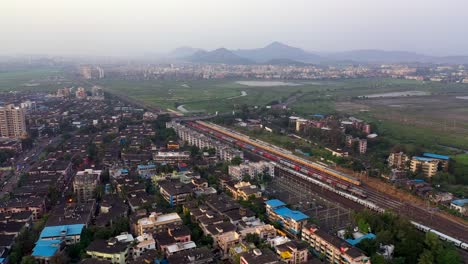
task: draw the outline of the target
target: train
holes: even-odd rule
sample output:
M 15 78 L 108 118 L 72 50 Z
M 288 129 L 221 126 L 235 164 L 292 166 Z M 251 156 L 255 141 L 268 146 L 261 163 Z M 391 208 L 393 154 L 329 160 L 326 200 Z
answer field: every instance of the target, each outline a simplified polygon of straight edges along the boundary
M 410 221 L 416 228 L 417 229 L 424 232 L 431 232 L 438 236 L 438 238 L 444 241 L 446 241 L 456 246 L 468 251 L 468 243 L 464 242 L 460 240 L 447 235 L 440 232 L 431 228 L 416 222 L 412 221 Z
M 365 200 L 361 198 L 339 190 L 328 185 L 324 183 L 311 178 L 304 175 L 299 172 L 289 169 L 281 168 L 292 174 L 297 176 L 302 179 L 315 184 L 319 186 L 335 193 L 341 196 L 360 204 L 369 209 L 380 213 L 384 213 L 386 209 L 384 209 L 372 202 Z M 431 232 L 437 235 L 440 240 L 446 241 L 464 250 L 468 250 L 468 243 L 464 242 L 460 240 L 447 235 L 431 228 L 416 222 L 410 221 L 417 229 L 426 232 Z
M 282 158 L 290 161 L 301 167 L 303 166 L 317 174 L 321 174 L 328 175 L 352 185 L 361 185 L 361 182 L 355 178 L 340 172 L 336 171 L 317 163 L 306 160 L 294 155 L 289 151 L 259 140 L 253 139 L 234 131 L 228 130 L 220 126 L 202 121 L 196 121 L 190 124 L 190 125 L 208 132 L 208 130 L 212 130 L 211 134 L 213 134 L 219 138 L 225 139 L 231 138 L 230 142 L 237 140 L 236 144 L 243 143 L 258 149 L 258 151 L 265 151 L 262 155 L 274 161 Z
M 368 197 L 362 189 L 357 188 L 354 184 L 336 177 L 328 173 L 314 169 L 310 165 L 318 166 L 332 173 L 339 173 L 327 167 L 326 165 L 302 159 L 294 155 L 289 151 L 265 142 L 260 141 L 241 134 L 235 131 L 231 131 L 219 126 L 212 124 L 208 124 L 204 122 L 198 123 L 190 122 L 189 125 L 210 134 L 215 137 L 229 142 L 241 148 L 246 149 L 263 157 L 271 161 L 277 162 L 288 167 L 324 182 L 336 188 L 347 191 L 364 199 Z M 308 167 L 290 158 L 293 157 L 309 165 Z M 272 153 L 272 150 L 287 156 L 289 159 Z M 352 180 L 353 178 L 340 173 L 344 177 L 349 180 Z M 215 127 L 224 132 L 222 133 L 214 129 Z M 358 180 L 353 183 L 360 183 Z M 236 139 L 232 136 L 239 137 Z
M 305 160 L 293 155 L 290 151 L 285 150 L 264 142 L 250 138 L 237 132 L 228 130 L 219 126 L 201 121 L 190 122 L 189 125 L 243 148 L 247 149 L 270 160 L 275 166 L 282 165 L 282 169 L 302 179 L 317 185 L 355 202 L 369 209 L 383 214 L 386 210 L 371 201 L 366 200 L 367 196 L 364 191 L 356 187 L 361 185 L 360 181 L 351 177 L 330 169 L 323 165 Z M 468 243 L 462 241 L 447 235 L 417 222 L 410 221 L 416 228 L 424 232 L 431 232 L 437 235 L 441 240 L 446 241 L 464 250 L 468 250 Z M 326 176 L 328 175 L 335 177 L 335 179 Z

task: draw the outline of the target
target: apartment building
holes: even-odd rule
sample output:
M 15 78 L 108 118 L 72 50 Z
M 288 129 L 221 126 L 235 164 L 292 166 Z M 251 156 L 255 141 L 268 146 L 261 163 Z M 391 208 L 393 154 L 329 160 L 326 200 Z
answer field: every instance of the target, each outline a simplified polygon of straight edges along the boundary
M 77 172 L 74 178 L 73 183 L 73 189 L 76 196 L 78 202 L 87 202 L 94 199 L 93 194 L 100 180 L 101 170 L 85 169 L 87 170 Z
M 387 160 L 388 164 L 389 167 L 394 168 L 401 170 L 405 169 L 407 168 L 407 164 L 410 159 L 409 158 L 405 153 L 401 152 L 393 152 L 392 154 L 391 152 Z
M 420 171 L 425 177 L 430 178 L 434 176 L 437 173 L 438 169 L 439 162 L 437 159 L 422 157 L 416 156 L 412 158 L 410 165 L 410 170 L 414 173 Z
M 370 258 L 365 255 L 362 251 L 354 247 L 337 237 L 331 235 L 319 229 L 315 226 L 311 225 L 305 225 L 302 230 L 302 240 L 308 243 L 311 248 L 319 254 L 323 254 L 325 258 L 328 263 L 345 264 L 357 264 L 370 263 Z
M 146 233 L 150 233 L 162 231 L 166 231 L 171 228 L 177 227 L 182 225 L 182 220 L 177 213 L 160 214 L 152 212 L 149 217 L 145 217 L 137 220 L 133 227 L 134 233 L 140 236 Z
M 14 139 L 21 138 L 27 136 L 26 124 L 25 119 L 25 109 L 10 104 L 2 107 L 0 107 L 0 137 L 11 138 L 16 138 Z
M 293 236 L 299 236 L 304 226 L 308 221 L 309 217 L 302 212 L 289 209 L 284 202 L 276 199 L 265 201 L 266 205 L 266 212 L 268 219 L 272 222 L 277 222 L 281 224 L 284 231 L 285 231 Z
M 261 174 L 265 173 L 271 176 L 273 176 L 274 171 L 274 167 L 273 163 L 264 161 L 259 161 L 261 162 L 246 162 L 239 165 L 238 166 L 234 165 L 230 165 L 228 169 L 228 172 L 230 176 L 236 180 L 242 180 L 242 178 L 246 175 L 250 176 L 250 178 L 253 178 Z

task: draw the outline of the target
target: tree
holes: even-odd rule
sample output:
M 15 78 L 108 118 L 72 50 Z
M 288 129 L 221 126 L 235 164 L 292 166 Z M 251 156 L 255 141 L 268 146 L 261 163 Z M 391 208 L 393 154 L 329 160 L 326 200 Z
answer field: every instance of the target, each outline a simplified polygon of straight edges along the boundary
M 35 264 L 38 262 L 33 258 L 35 257 L 30 256 L 26 256 L 22 258 L 21 264 Z
M 424 251 L 420 256 L 418 260 L 418 264 L 433 264 L 434 262 L 434 257 L 430 250 L 424 250 Z
M 238 156 L 235 157 L 231 159 L 231 164 L 234 165 L 240 165 L 242 162 L 242 158 Z

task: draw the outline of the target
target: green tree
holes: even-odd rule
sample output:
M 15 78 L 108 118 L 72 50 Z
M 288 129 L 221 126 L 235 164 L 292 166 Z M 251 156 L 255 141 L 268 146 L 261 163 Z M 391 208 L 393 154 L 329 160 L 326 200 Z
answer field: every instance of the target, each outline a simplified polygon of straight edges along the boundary
M 434 264 L 434 257 L 430 250 L 424 250 L 422 254 L 420 256 L 418 260 L 418 264 Z
M 35 257 L 30 256 L 26 256 L 22 258 L 21 264 L 35 264 L 38 262 L 33 258 Z
M 234 165 L 240 165 L 242 162 L 242 158 L 238 156 L 235 157 L 231 159 L 231 164 Z

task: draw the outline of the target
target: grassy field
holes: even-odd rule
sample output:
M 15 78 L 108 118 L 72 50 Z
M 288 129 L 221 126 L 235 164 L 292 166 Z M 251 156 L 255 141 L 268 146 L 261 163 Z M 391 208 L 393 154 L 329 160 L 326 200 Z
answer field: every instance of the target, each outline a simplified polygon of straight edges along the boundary
M 192 111 L 203 111 L 213 113 L 216 111 L 224 112 L 238 109 L 240 105 L 245 104 L 253 106 L 263 106 L 274 100 L 285 98 L 298 89 L 297 87 L 252 87 L 238 84 L 234 81 L 217 80 L 203 81 L 136 81 L 114 80 L 103 80 L 98 83 L 109 89 L 121 93 L 125 93 L 133 98 L 157 107 L 174 109 L 180 105 L 184 105 L 185 109 Z M 247 96 L 240 96 L 242 91 L 246 92 Z
M 17 91 L 52 91 L 65 86 L 68 84 L 66 81 L 61 78 L 62 74 L 62 70 L 55 68 L 43 68 L 45 69 L 15 70 L 17 71 L 0 72 L 0 92 Z

